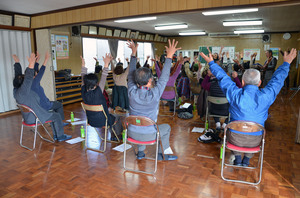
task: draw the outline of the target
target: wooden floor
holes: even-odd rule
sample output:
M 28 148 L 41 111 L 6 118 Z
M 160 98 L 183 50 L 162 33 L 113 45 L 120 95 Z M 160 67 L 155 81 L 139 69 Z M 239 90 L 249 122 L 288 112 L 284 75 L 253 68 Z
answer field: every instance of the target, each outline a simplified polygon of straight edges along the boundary
M 256 186 L 226 182 L 221 179 L 220 172 L 220 143 L 205 144 L 197 142 L 198 133 L 191 133 L 191 129 L 195 126 L 202 127 L 204 122 L 197 116 L 190 120 L 183 120 L 176 117 L 159 117 L 158 124 L 167 123 L 171 125 L 172 129 L 170 141 L 171 146 L 178 157 L 178 161 L 164 162 L 159 162 L 157 172 L 154 176 L 124 172 L 123 167 L 123 153 L 111 150 L 117 144 L 109 144 L 106 153 L 100 153 L 84 150 L 84 143 L 70 144 L 64 142 L 52 144 L 38 139 L 36 149 L 32 152 L 19 146 L 21 114 L 17 113 L 0 117 L 0 197 L 136 197 L 275 197 L 300 197 L 300 145 L 295 143 L 296 126 L 300 104 L 300 92 L 291 102 L 287 99 L 293 92 L 286 94 L 280 94 L 270 109 L 270 115 L 266 124 L 267 133 L 264 159 L 263 178 L 261 184 Z M 70 119 L 70 112 L 73 111 L 76 117 L 84 119 L 85 115 L 79 103 L 64 106 L 66 118 Z M 149 170 L 153 164 L 140 159 L 138 165 L 134 159 L 133 152 L 128 152 L 129 165 Z M 254 181 L 254 172 L 226 169 L 229 176 L 239 174 L 238 178 Z M 80 134 L 80 126 L 70 126 L 65 127 L 65 133 L 77 138 Z M 29 136 L 34 134 L 28 131 L 25 143 L 31 143 Z

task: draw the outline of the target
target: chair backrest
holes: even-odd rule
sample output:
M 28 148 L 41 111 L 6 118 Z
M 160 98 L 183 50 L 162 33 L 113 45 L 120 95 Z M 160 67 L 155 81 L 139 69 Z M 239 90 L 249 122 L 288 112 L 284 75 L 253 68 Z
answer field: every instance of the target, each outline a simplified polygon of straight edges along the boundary
M 228 100 L 224 97 L 219 97 L 207 96 L 207 102 L 209 102 L 215 104 L 227 104 L 228 102 Z
M 81 103 L 82 107 L 85 112 L 88 111 L 99 112 L 103 112 L 106 118 L 107 118 L 107 116 L 104 110 L 103 105 L 89 105 L 82 102 Z
M 20 109 L 22 113 L 31 113 L 37 118 L 38 118 L 34 111 L 29 107 L 25 105 L 21 104 L 17 104 L 18 108 Z
M 249 134 L 254 133 L 262 133 L 263 136 L 265 136 L 265 130 L 263 126 L 255 122 L 247 121 L 232 121 L 234 122 L 230 122 L 226 127 L 227 129 L 231 129 L 240 132 L 244 132 Z
M 127 125 L 143 126 L 156 126 L 157 130 L 158 129 L 157 124 L 151 119 L 147 117 L 143 116 L 134 116 L 132 115 L 125 118 L 125 124 L 127 128 L 129 126 Z

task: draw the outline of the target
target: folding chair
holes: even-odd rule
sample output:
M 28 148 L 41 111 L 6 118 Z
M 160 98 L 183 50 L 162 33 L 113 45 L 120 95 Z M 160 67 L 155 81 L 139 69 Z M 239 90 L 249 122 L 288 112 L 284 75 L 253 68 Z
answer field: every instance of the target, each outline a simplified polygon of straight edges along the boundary
M 29 150 L 32 151 L 35 149 L 36 141 L 36 135 L 38 134 L 40 138 L 44 140 L 49 142 L 54 143 L 55 141 L 48 131 L 44 125 L 45 123 L 49 124 L 52 122 L 51 120 L 47 121 L 43 124 L 38 117 L 34 111 L 29 107 L 25 105 L 21 104 L 17 104 L 18 108 L 21 110 L 22 114 L 22 124 L 21 128 L 20 141 L 20 146 Z M 23 142 L 23 137 L 24 127 L 29 127 L 34 128 L 34 137 L 33 146 L 32 148 L 26 147 L 28 146 L 23 145 L 22 140 Z M 35 117 L 35 123 L 31 124 L 26 123 L 24 118 L 23 115 L 26 113 L 32 113 Z M 40 134 L 38 130 L 37 131 L 38 126 L 42 126 L 47 134 L 50 138 L 50 139 L 45 138 Z
M 175 95 L 175 98 L 171 99 L 168 99 L 160 98 L 160 101 L 174 102 L 174 106 L 173 109 L 174 107 L 172 118 L 176 113 L 176 106 L 177 96 L 177 92 L 175 86 L 166 86 L 165 91 L 164 89 L 164 93 L 166 91 L 174 91 Z M 169 116 L 171 115 L 166 115 L 158 114 L 161 116 Z
M 265 140 L 265 130 L 263 126 L 257 123 L 248 121 L 233 121 L 227 125 L 224 131 L 223 152 L 222 157 L 221 172 L 221 176 L 223 180 L 228 181 L 249 184 L 258 185 L 261 181 L 262 176 L 263 160 L 263 156 Z M 234 165 L 225 163 L 225 159 L 226 149 L 243 153 L 260 153 L 257 166 L 255 167 L 247 167 Z M 255 169 L 259 168 L 259 177 L 257 182 L 250 182 L 242 180 L 225 178 L 224 175 L 224 167 L 226 166 L 230 166 L 236 168 L 251 169 Z M 228 142 L 227 137 L 226 139 L 228 129 L 232 132 L 230 133 L 235 133 L 247 135 L 261 135 L 262 137 L 260 145 L 256 147 L 249 148 L 243 147 L 239 147 Z M 245 141 L 247 141 L 246 138 Z
M 123 166 L 125 170 L 135 172 L 149 174 L 153 174 L 157 171 L 158 151 L 158 144 L 160 144 L 162 151 L 163 149 L 160 139 L 159 130 L 157 125 L 154 121 L 147 117 L 141 116 L 129 116 L 125 118 L 125 123 L 126 131 L 125 129 L 124 148 L 124 161 Z M 134 169 L 126 168 L 126 146 L 127 142 L 131 144 L 133 145 L 131 146 L 138 145 L 145 145 L 143 146 L 150 145 L 156 145 L 155 158 L 146 158 L 144 159 L 155 160 L 154 171 L 150 172 L 143 171 Z M 130 125 L 144 127 L 148 126 L 152 126 L 156 128 L 157 129 L 157 133 L 156 137 L 157 138 L 152 141 L 139 141 L 134 139 L 130 137 L 128 137 L 128 126 Z M 133 148 L 136 157 L 137 153 L 134 147 Z M 164 160 L 164 155 L 162 152 L 163 158 Z
M 88 105 L 82 102 L 81 103 L 82 107 L 85 112 L 88 111 L 98 112 L 102 112 L 104 115 L 106 119 L 104 128 L 105 132 L 104 139 L 101 137 L 100 133 L 96 130 L 97 133 L 101 140 L 104 141 L 104 147 L 102 151 L 99 147 L 99 149 L 92 148 L 87 146 L 88 138 L 88 132 L 87 132 L 89 124 L 88 123 L 88 116 L 86 120 L 85 138 L 85 147 L 90 150 L 92 150 L 98 152 L 105 152 L 106 148 L 106 143 L 109 142 L 114 142 L 119 143 L 120 141 L 115 131 L 112 126 L 112 130 L 117 139 L 117 141 L 113 141 L 107 140 L 107 132 L 110 126 L 108 126 L 108 118 L 104 110 L 102 105 Z
M 207 96 L 206 103 L 206 119 L 205 123 L 208 123 L 208 125 L 205 125 L 205 129 L 209 128 L 210 126 L 210 122 L 209 117 L 217 117 L 221 118 L 221 117 L 230 119 L 230 114 L 226 115 L 219 115 L 211 114 L 209 111 L 209 103 L 221 105 L 222 104 L 227 104 L 228 102 L 226 98 L 224 97 L 219 97 Z

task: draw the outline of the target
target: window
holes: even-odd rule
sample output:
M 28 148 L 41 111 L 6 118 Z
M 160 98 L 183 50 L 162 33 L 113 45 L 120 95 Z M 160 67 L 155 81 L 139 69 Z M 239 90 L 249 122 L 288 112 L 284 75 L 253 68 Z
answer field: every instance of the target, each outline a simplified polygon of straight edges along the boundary
M 128 58 L 130 62 L 131 50 L 132 49 L 128 48 L 128 47 L 126 43 L 128 42 L 126 41 L 118 41 L 118 48 L 116 61 L 118 62 L 118 58 L 120 58 L 121 62 L 123 63 L 123 67 L 126 68 L 128 66 L 125 59 Z
M 88 73 L 94 72 L 95 68 L 95 62 L 94 57 L 97 57 L 98 60 L 100 65 L 104 66 L 104 62 L 102 57 L 105 56 L 106 53 L 110 53 L 110 50 L 108 42 L 106 39 L 101 39 L 87 38 L 83 38 L 83 56 L 85 59 L 86 66 L 88 69 Z
M 143 66 L 147 58 L 147 56 L 150 56 L 150 60 L 152 58 L 154 58 L 152 47 L 151 43 L 146 43 L 138 42 L 138 49 L 137 56 L 140 60 L 141 67 L 142 66 Z M 149 60 L 148 64 L 151 66 L 152 66 L 153 62 Z

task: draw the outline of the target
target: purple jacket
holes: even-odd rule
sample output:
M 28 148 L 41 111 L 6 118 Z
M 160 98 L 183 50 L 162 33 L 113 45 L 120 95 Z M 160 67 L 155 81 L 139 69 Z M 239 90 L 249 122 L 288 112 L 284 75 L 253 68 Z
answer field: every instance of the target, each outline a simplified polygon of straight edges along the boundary
M 180 72 L 181 66 L 183 64 L 179 64 L 176 70 L 173 75 L 169 77 L 169 81 L 168 81 L 166 86 L 174 87 L 175 86 L 175 82 Z M 161 98 L 166 99 L 174 99 L 176 95 L 175 92 L 171 91 L 164 91 L 161 97 Z M 158 78 L 160 78 L 161 74 L 161 72 L 157 62 L 155 62 L 156 73 L 157 73 Z

